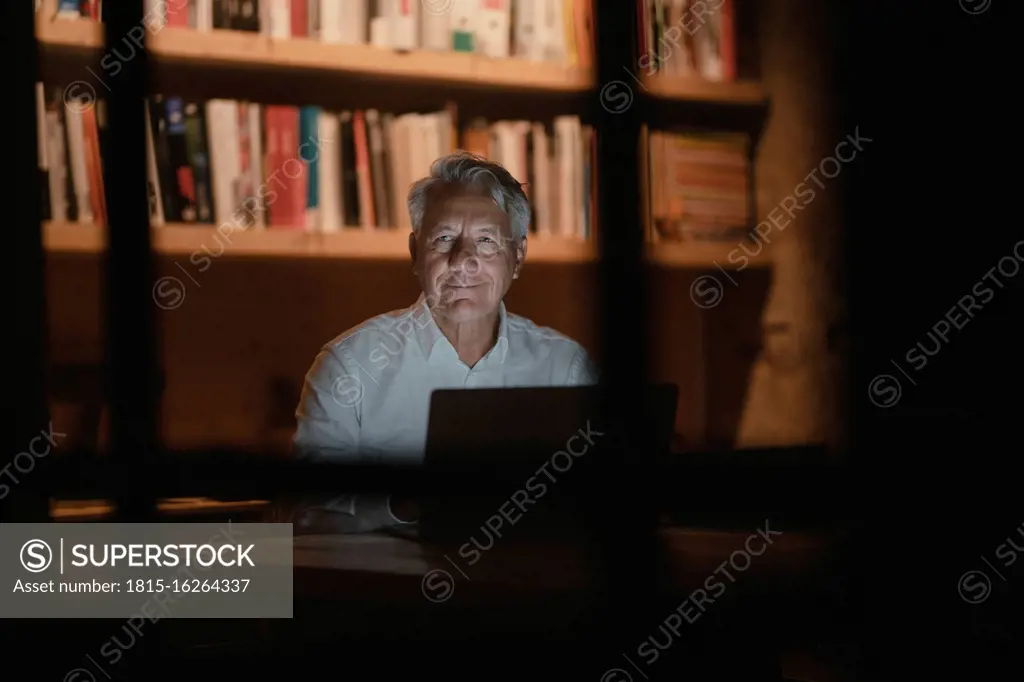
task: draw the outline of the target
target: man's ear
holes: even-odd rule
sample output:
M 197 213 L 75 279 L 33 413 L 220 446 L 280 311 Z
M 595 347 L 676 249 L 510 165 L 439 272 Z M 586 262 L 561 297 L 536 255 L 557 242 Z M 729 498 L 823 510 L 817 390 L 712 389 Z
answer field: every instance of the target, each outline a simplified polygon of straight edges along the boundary
M 414 272 L 416 268 L 417 252 L 417 241 L 415 233 L 410 232 L 408 242 L 409 246 L 409 250 L 413 265 Z
M 525 236 L 515 247 L 515 262 L 513 274 L 513 279 L 517 279 L 519 276 L 521 268 L 525 261 L 527 252 L 527 239 Z

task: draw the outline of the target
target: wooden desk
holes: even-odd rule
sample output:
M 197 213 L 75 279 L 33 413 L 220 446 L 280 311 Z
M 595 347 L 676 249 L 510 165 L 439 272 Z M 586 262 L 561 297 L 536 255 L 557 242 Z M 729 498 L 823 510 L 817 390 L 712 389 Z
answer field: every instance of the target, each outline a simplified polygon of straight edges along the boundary
M 458 547 L 442 547 L 384 535 L 371 534 L 354 536 L 326 535 L 297 536 L 293 543 L 296 599 L 361 600 L 396 602 L 423 600 L 447 601 L 463 591 L 474 599 L 519 599 L 531 594 L 584 593 L 602 588 L 602 565 L 584 549 L 555 543 L 529 544 L 509 538 L 498 541 L 472 564 L 458 553 Z M 661 552 L 660 591 L 683 596 L 704 585 L 709 576 L 724 569 L 735 575 L 732 584 L 786 592 L 815 575 L 839 546 L 842 534 L 784 533 L 771 537 L 771 545 L 753 543 L 751 547 L 762 554 L 752 557 L 743 549 L 747 539 L 758 531 L 747 532 L 665 528 L 658 535 Z M 735 551 L 739 571 L 723 565 Z M 445 581 L 450 589 L 442 589 Z

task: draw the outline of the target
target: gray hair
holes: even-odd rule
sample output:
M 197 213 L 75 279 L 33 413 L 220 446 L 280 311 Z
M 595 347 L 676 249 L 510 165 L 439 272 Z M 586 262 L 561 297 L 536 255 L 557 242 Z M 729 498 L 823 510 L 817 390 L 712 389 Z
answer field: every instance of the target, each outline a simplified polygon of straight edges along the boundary
M 434 186 L 446 184 L 457 184 L 482 188 L 488 192 L 497 206 L 509 216 L 513 238 L 517 243 L 526 237 L 531 214 L 529 201 L 519 182 L 501 165 L 464 151 L 460 151 L 439 158 L 432 163 L 429 176 L 419 180 L 412 185 L 409 192 L 407 202 L 414 233 L 419 234 L 425 214 L 428 194 Z

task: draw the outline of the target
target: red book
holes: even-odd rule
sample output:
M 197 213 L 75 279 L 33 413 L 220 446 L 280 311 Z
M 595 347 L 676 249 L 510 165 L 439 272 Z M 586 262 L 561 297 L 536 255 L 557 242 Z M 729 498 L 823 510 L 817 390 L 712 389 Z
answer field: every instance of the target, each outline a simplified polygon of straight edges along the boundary
M 266 153 L 264 202 L 267 208 L 267 223 L 270 228 L 305 229 L 307 166 L 299 156 L 299 111 L 296 106 L 268 105 L 265 109 Z
M 81 0 L 79 4 L 80 11 L 82 15 L 94 21 L 98 22 L 101 20 L 100 11 L 100 5 L 99 0 Z
M 176 1 L 163 3 L 165 7 L 166 23 L 168 26 L 184 28 L 189 28 L 189 3 L 182 0 L 174 0 Z
M 364 114 L 361 110 L 353 113 L 353 129 L 356 157 L 356 173 L 358 181 L 359 197 L 359 202 L 362 222 L 365 229 L 376 227 L 376 218 L 374 210 L 373 195 L 368 138 Z
M 724 0 L 720 10 L 720 26 L 721 54 L 723 65 L 723 81 L 735 81 L 737 76 L 736 32 L 735 23 L 735 11 L 734 0 Z
M 292 0 L 290 4 L 291 12 L 291 33 L 292 37 L 308 37 L 309 31 L 309 27 L 308 4 L 307 0 Z
M 94 223 L 104 225 L 107 220 L 106 216 L 105 193 L 101 152 L 99 141 L 99 132 L 98 123 L 94 107 L 86 107 L 82 113 L 86 167 L 89 180 L 90 192 L 90 200 Z

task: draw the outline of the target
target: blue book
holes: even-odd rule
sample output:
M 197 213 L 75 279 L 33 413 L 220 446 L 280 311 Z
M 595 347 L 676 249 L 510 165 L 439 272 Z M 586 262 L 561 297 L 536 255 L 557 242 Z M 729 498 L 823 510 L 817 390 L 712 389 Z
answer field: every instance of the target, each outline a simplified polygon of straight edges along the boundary
M 306 227 L 307 231 L 319 231 L 319 168 L 320 145 L 318 125 L 321 108 L 313 106 L 305 106 L 300 108 L 300 125 L 298 154 L 300 159 L 306 163 L 307 169 L 307 194 Z

